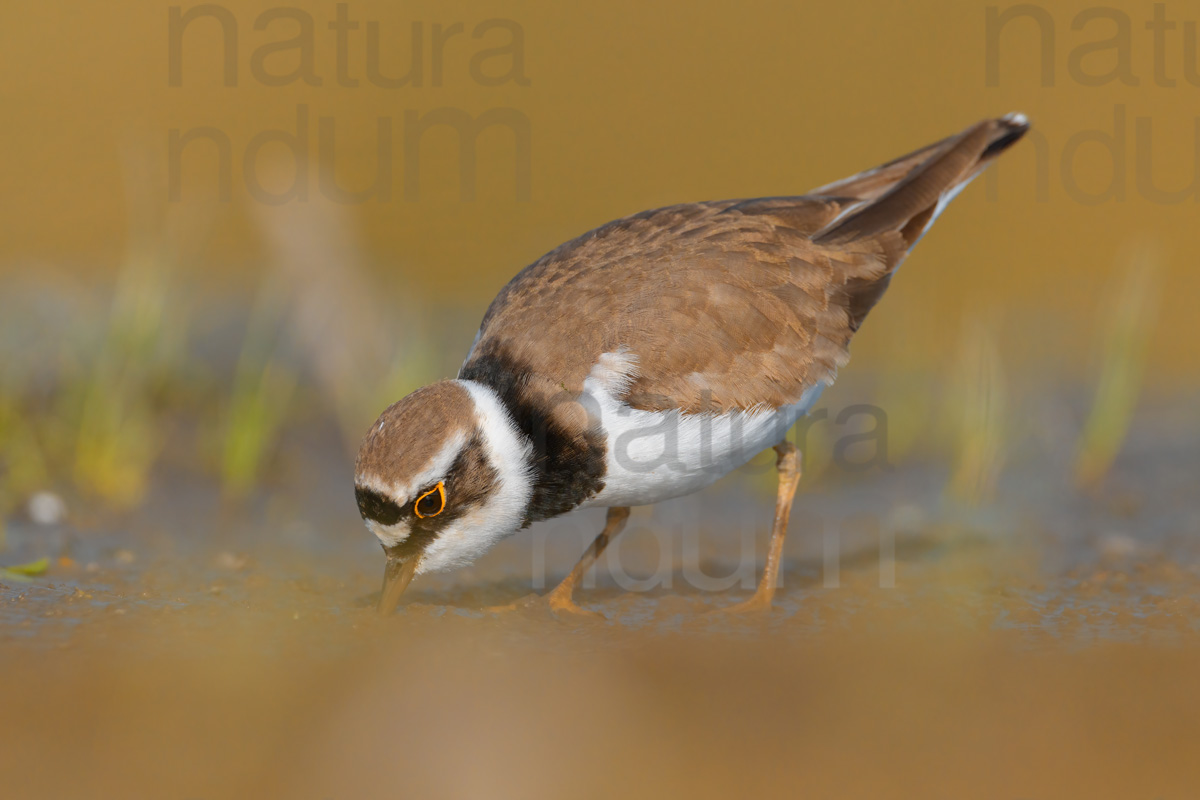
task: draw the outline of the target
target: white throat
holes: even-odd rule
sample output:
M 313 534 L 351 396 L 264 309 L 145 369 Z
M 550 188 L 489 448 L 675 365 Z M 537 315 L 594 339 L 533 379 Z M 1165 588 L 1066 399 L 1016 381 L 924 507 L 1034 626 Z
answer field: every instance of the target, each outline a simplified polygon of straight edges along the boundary
M 476 418 L 488 460 L 497 473 L 497 486 L 485 503 L 456 521 L 425 549 L 418 573 L 443 570 L 470 563 L 503 538 L 516 532 L 522 526 L 533 489 L 532 462 L 532 445 L 520 431 L 502 402 L 492 389 L 475 381 L 459 379 L 458 383 L 470 394 L 475 407 Z

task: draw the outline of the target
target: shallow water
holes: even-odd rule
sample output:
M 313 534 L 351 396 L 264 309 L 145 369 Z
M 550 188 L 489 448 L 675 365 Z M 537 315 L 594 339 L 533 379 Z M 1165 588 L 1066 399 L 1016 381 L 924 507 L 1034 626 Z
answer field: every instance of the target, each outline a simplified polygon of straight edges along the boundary
M 1191 797 L 1200 785 L 1200 683 L 1200 510 L 1193 496 L 1200 479 L 1196 442 L 1139 427 L 1101 496 L 1080 494 L 1066 482 L 1062 463 L 1031 459 L 1010 470 L 987 509 L 958 507 L 945 498 L 946 470 L 921 463 L 801 488 L 785 555 L 784 584 L 769 618 L 731 618 L 705 613 L 747 596 L 765 549 L 772 500 L 762 483 L 740 478 L 636 515 L 580 601 L 604 619 L 556 618 L 536 604 L 503 614 L 484 610 L 541 591 L 563 576 L 603 521 L 601 511 L 582 512 L 514 536 L 470 569 L 418 578 L 397 615 L 381 620 L 372 611 L 383 559 L 355 516 L 341 457 L 322 458 L 286 490 L 242 507 L 222 507 L 212 490 L 166 473 L 151 503 L 135 516 L 88 519 L 50 528 L 10 521 L 6 564 L 48 555 L 56 559 L 47 575 L 27 583 L 0 582 L 0 642 L 6 654 L 0 758 L 6 797 L 392 797 L 727 796 L 758 792 L 845 797 Z

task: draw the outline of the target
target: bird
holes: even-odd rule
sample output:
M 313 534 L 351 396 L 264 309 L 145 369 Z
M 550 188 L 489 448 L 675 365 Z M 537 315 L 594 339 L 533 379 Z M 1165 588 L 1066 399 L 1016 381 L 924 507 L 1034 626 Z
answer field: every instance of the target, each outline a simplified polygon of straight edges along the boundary
M 1014 113 L 979 122 L 954 135 L 871 169 L 800 195 L 677 204 L 620 218 L 560 245 L 520 271 L 491 302 L 457 376 L 421 387 L 384 410 L 362 441 L 355 463 L 355 495 L 360 514 L 387 557 L 377 611 L 392 614 L 414 576 L 468 565 L 501 540 L 531 525 L 581 508 L 606 507 L 605 525 L 566 578 L 541 599 L 555 614 L 597 614 L 576 604 L 575 593 L 583 576 L 625 526 L 632 509 L 699 491 L 769 448 L 774 448 L 779 487 L 766 562 L 752 597 L 722 610 L 750 614 L 771 610 L 792 503 L 800 478 L 800 454 L 785 434 L 807 412 L 849 359 L 848 345 L 906 257 L 958 192 L 1031 128 L 1025 115 Z

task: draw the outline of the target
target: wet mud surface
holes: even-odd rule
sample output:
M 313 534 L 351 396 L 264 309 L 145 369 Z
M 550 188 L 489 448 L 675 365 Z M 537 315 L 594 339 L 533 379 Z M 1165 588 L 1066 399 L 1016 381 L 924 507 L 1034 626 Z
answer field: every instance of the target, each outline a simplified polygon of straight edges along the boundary
M 520 533 L 469 569 L 417 578 L 397 615 L 380 619 L 373 611 L 383 560 L 334 476 L 318 473 L 304 489 L 231 509 L 201 487 L 174 485 L 138 514 L 40 527 L 18 517 L 8 523 L 6 564 L 49 555 L 49 572 L 28 582 L 0 581 L 0 646 L 4 653 L 0 773 L 7 797 L 282 797 L 286 798 L 740 796 L 761 791 L 811 797 L 1186 798 L 1200 793 L 1200 507 L 1193 498 L 1200 476 L 1194 444 L 1132 446 L 1102 493 L 1081 493 L 1056 477 L 1057 465 L 1024 468 L 1001 482 L 995 503 L 972 510 L 946 499 L 944 472 L 917 464 L 866 478 L 801 488 L 786 549 L 784 585 L 769 616 L 744 618 L 708 613 L 748 596 L 765 553 L 772 498 L 762 481 L 735 478 L 705 493 L 639 511 L 579 600 L 604 618 L 556 617 L 536 602 L 504 614 L 485 609 L 544 591 L 564 575 L 603 521 L 602 511 L 584 512 Z

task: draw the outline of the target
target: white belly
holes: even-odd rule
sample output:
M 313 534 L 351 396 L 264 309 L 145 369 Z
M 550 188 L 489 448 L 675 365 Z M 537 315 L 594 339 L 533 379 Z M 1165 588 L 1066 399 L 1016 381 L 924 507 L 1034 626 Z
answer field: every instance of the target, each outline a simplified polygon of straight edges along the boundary
M 584 383 L 584 393 L 607 438 L 605 488 L 581 506 L 628 506 L 652 504 L 700 490 L 743 465 L 760 452 L 783 441 L 791 426 L 814 405 L 825 385 L 819 384 L 805 392 L 797 404 L 772 409 L 716 414 L 683 414 L 677 411 L 664 412 L 635 410 L 615 398 L 612 367 L 617 365 L 601 362 Z

